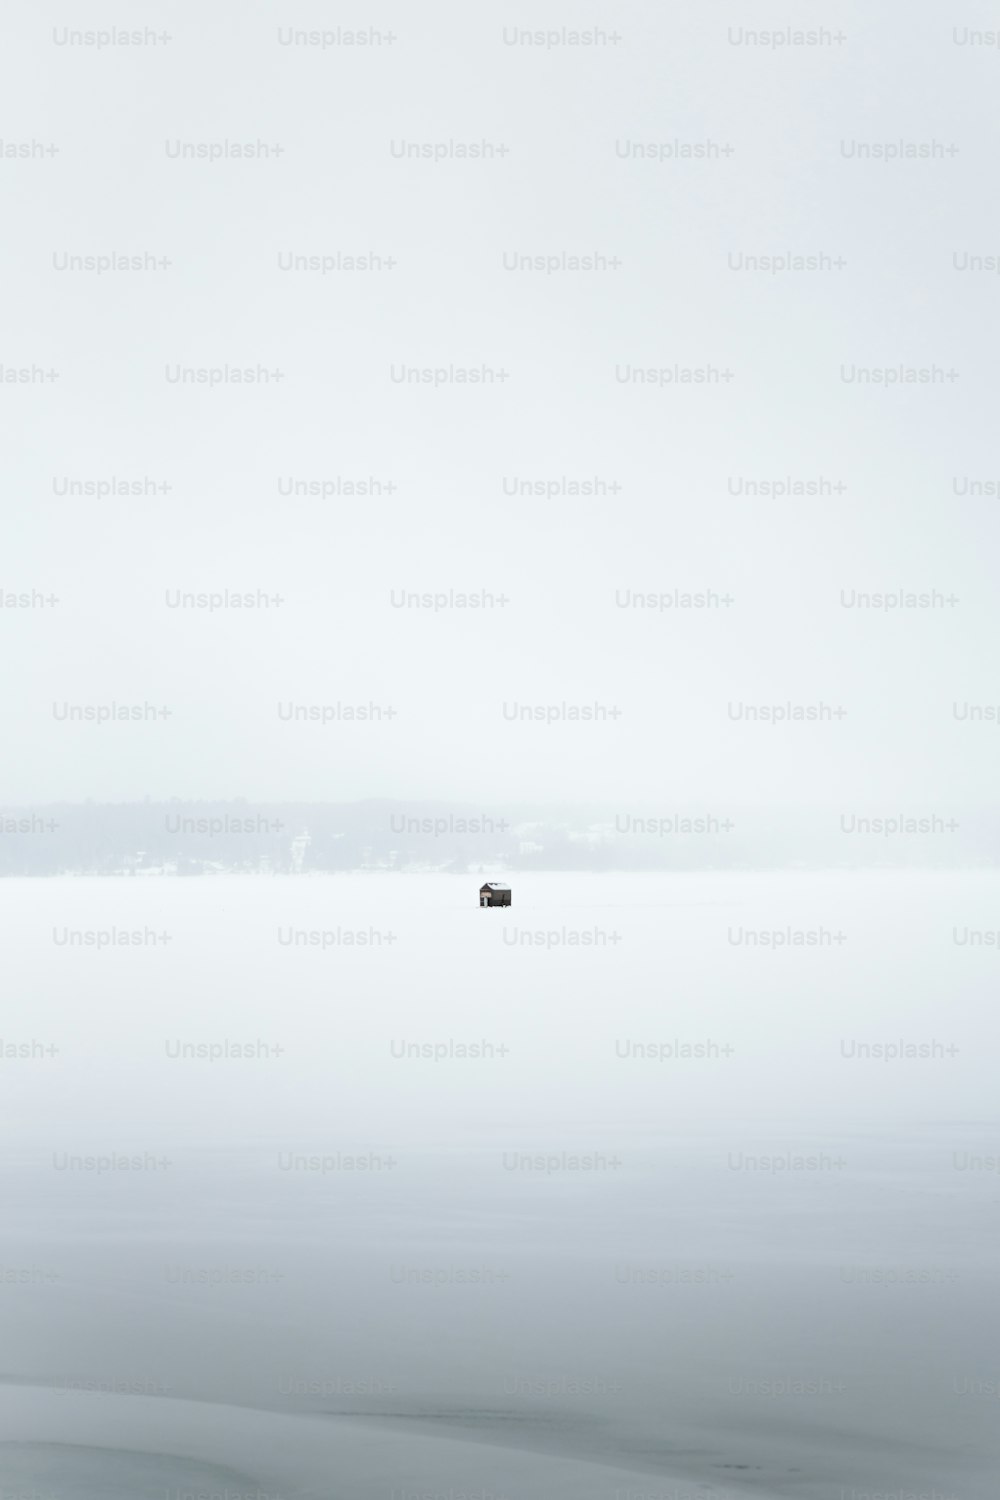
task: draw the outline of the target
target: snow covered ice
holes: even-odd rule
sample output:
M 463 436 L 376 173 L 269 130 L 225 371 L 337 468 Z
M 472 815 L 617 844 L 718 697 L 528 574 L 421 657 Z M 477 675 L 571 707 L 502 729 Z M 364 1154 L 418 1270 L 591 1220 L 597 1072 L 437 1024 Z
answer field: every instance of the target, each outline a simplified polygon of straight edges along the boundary
M 995 1342 L 988 1317 L 998 1280 L 992 1233 L 999 1171 L 993 1056 L 997 947 L 967 939 L 996 928 L 997 875 L 882 871 L 834 874 L 511 875 L 513 908 L 480 909 L 477 888 L 491 874 L 7 881 L 6 988 L 13 997 L 3 1036 L 5 1159 L 0 1491 L 56 1497 L 226 1495 L 408 1500 L 414 1497 L 617 1500 L 930 1494 L 982 1500 L 996 1492 Z

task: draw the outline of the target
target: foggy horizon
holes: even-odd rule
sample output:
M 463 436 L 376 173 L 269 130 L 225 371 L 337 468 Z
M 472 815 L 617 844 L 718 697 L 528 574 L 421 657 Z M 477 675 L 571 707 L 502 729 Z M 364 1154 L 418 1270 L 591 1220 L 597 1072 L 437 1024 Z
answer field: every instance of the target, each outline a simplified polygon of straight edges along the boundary
M 0 861 L 4 994 L 0 1015 L 0 1500 L 997 1500 L 1000 854 L 998 203 L 1000 16 L 845 1 L 801 9 L 626 0 L 584 14 L 564 0 L 512 6 L 249 0 L 103 7 L 12 0 L 0 21 L 0 278 L 5 542 L 0 579 Z

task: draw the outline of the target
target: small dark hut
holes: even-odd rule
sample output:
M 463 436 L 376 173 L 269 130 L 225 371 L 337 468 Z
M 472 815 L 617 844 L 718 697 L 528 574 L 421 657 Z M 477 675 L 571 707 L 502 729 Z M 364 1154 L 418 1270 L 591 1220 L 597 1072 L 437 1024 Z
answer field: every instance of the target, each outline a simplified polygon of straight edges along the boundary
M 488 882 L 481 887 L 479 895 L 481 907 L 492 906 L 511 906 L 511 889 L 509 885 L 496 882 Z

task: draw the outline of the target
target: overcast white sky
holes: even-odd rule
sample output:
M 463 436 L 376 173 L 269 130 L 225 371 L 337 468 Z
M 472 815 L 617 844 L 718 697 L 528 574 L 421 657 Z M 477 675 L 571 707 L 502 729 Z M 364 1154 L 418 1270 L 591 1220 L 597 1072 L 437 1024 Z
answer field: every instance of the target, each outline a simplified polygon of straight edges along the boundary
M 575 799 L 769 804 L 843 799 L 895 808 L 994 798 L 998 725 L 957 720 L 952 706 L 997 704 L 997 498 L 955 492 L 997 476 L 997 275 L 955 265 L 999 253 L 997 49 L 960 40 L 997 20 L 989 5 L 795 8 L 628 3 L 581 12 L 577 6 L 231 4 L 124 7 L 11 4 L 0 49 L 3 142 L 55 144 L 58 154 L 0 158 L 7 212 L 0 261 L 1 363 L 60 375 L 1 386 L 8 523 L 0 589 L 58 596 L 59 604 L 0 609 L 6 677 L 2 706 L 5 802 L 140 797 Z M 732 721 L 729 704 L 841 706 L 843 718 L 781 727 Z M 377 723 L 288 724 L 278 705 L 375 704 L 397 711 Z M 843 607 L 840 591 L 934 591 L 958 603 L 888 612 Z M 509 723 L 503 707 L 597 704 L 621 713 L 602 723 Z M 392 592 L 487 591 L 509 602 L 481 610 L 393 608 Z M 504 369 L 509 378 L 488 386 L 399 384 L 399 366 Z M 903 389 L 844 382 L 841 368 L 957 370 L 957 377 Z M 265 611 L 168 608 L 175 591 L 279 594 Z M 283 371 L 278 384 L 179 385 L 167 372 L 224 366 Z M 169 707 L 171 716 L 138 723 L 64 723 L 64 705 Z M 399 160 L 402 144 L 460 141 L 508 147 L 490 160 Z M 619 382 L 616 370 L 732 370 L 730 381 L 682 388 Z M 396 261 L 391 270 L 283 271 L 278 257 L 369 254 Z M 619 607 L 616 596 L 711 589 L 733 602 L 705 609 Z M 581 497 L 504 495 L 514 480 L 601 479 L 620 491 Z M 369 479 L 398 487 L 375 497 L 281 495 L 288 481 Z M 513 29 L 596 26 L 619 42 L 510 46 Z M 547 273 L 504 269 L 512 255 L 617 257 L 617 268 Z M 746 481 L 789 477 L 847 486 L 839 492 L 783 498 L 729 493 Z M 179 143 L 282 145 L 270 159 L 178 160 Z M 170 485 L 169 491 L 107 497 L 56 493 L 68 482 L 116 478 Z M 63 270 L 65 256 L 146 255 L 172 263 L 140 271 Z M 366 46 L 283 45 L 291 32 L 343 27 L 379 32 Z M 73 44 L 71 32 L 114 25 L 170 37 L 136 46 Z M 827 30 L 820 45 L 751 46 L 745 32 L 796 26 Z M 937 159 L 859 160 L 856 143 L 932 143 Z M 827 269 L 771 273 L 730 267 L 780 253 L 828 257 Z M 675 142 L 736 148 L 713 159 L 670 160 Z M 664 160 L 624 158 L 630 141 L 661 149 Z

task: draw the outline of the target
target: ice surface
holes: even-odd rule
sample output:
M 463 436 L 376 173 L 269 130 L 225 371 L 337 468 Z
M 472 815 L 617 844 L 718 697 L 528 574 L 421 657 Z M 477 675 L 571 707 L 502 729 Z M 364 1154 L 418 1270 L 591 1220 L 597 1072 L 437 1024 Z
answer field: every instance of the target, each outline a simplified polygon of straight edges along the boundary
M 365 1500 L 542 1500 L 735 1500 L 744 1495 L 860 1500 L 873 1493 L 994 1500 L 997 1452 L 994 1308 L 997 1298 L 996 946 L 960 944 L 954 934 L 995 929 L 1000 880 L 992 874 L 513 876 L 514 908 L 478 908 L 479 872 L 464 877 L 371 875 L 263 879 L 6 881 L 1 1280 L 0 1493 L 62 1497 L 204 1493 Z M 113 931 L 168 933 L 170 942 L 74 947 L 53 934 Z M 831 934 L 813 945 L 747 946 L 747 932 Z M 930 1047 L 927 1056 L 859 1056 L 873 1044 Z M 298 946 L 289 931 L 335 935 Z M 26 1040 L 42 1043 L 43 1055 L 12 1055 Z M 86 1164 L 129 1156 L 140 1166 Z

